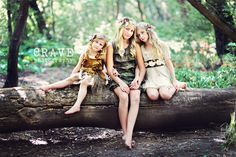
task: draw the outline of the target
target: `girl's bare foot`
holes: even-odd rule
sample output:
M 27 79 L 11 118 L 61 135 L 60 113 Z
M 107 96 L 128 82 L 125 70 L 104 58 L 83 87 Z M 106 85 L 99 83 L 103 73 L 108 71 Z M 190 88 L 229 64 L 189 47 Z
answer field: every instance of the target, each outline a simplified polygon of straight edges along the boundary
M 187 89 L 187 83 L 183 82 L 179 82 L 179 86 L 180 90 L 184 90 Z
M 134 148 L 135 144 L 135 141 L 131 139 L 130 139 L 124 135 L 122 138 L 125 142 L 126 143 L 124 143 L 126 148 L 130 150 L 133 148 Z
M 130 140 L 126 140 L 125 143 L 125 147 L 129 150 L 133 149 L 132 148 L 132 141 Z
M 125 142 L 126 138 L 126 135 L 123 135 L 122 137 L 122 141 L 123 139 Z
M 80 111 L 80 106 L 78 106 L 74 105 L 74 106 L 64 113 L 64 114 L 68 114 L 66 115 L 71 114 L 72 114 Z
M 46 92 L 46 91 L 50 90 L 50 87 L 47 85 L 43 85 L 45 86 L 40 86 L 39 89 L 40 89 Z

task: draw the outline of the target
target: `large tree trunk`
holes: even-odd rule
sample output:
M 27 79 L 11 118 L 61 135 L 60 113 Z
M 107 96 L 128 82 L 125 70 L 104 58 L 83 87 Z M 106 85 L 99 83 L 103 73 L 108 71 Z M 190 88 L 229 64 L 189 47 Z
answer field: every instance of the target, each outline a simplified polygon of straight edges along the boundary
M 228 36 L 232 41 L 236 42 L 236 32 L 235 28 L 232 28 L 230 27 L 219 19 L 216 15 L 211 12 L 206 8 L 201 3 L 196 0 L 188 0 L 189 3 L 194 7 L 203 15 L 215 26 L 224 34 Z
M 12 9 L 10 0 L 7 0 L 7 14 L 8 20 L 7 18 L 8 24 L 7 26 L 8 30 L 8 35 L 9 41 L 11 39 L 12 33 L 12 23 L 11 25 L 12 21 L 12 17 L 11 19 L 12 13 Z
M 76 99 L 78 90 L 78 86 L 71 86 L 73 87 L 53 91 L 46 93 L 38 89 L 32 87 L 28 88 L 22 88 L 18 87 L 14 88 L 0 89 L 0 117 L 1 121 L 0 126 L 0 132 L 7 132 L 34 129 L 45 129 L 57 127 L 81 126 L 91 127 L 120 128 L 117 110 L 118 104 L 118 100 L 114 93 L 104 88 L 98 88 L 92 91 L 89 89 L 88 94 L 81 107 L 81 111 L 72 115 L 65 115 L 64 112 L 72 106 Z M 206 126 L 213 123 L 222 124 L 230 121 L 230 113 L 234 111 L 236 99 L 236 91 L 235 87 L 230 89 L 191 89 L 177 94 L 169 101 L 164 101 L 160 100 L 156 101 L 149 101 L 144 93 L 142 93 L 140 108 L 135 129 L 138 130 L 149 130 L 172 129 Z
M 21 1 L 20 2 L 20 6 L 18 18 L 16 22 L 15 28 L 14 32 L 10 41 L 8 57 L 7 77 L 6 80 L 4 87 L 13 87 L 18 85 L 18 70 L 17 66 L 18 62 L 18 54 L 21 38 L 22 35 L 25 27 L 28 14 L 28 9 L 29 7 L 28 0 L 23 0 Z
M 207 1 L 210 5 L 210 6 L 214 8 L 214 13 L 232 29 L 233 29 L 234 24 L 233 22 L 233 18 L 229 11 L 228 11 L 226 7 L 227 5 L 225 0 L 209 0 Z M 217 53 L 220 58 L 222 58 L 222 55 L 230 52 L 227 48 L 228 43 L 230 43 L 230 38 L 229 40 L 228 36 L 223 33 L 215 26 L 214 25 L 215 35 L 216 43 L 216 47 Z M 231 52 L 232 54 L 235 52 Z

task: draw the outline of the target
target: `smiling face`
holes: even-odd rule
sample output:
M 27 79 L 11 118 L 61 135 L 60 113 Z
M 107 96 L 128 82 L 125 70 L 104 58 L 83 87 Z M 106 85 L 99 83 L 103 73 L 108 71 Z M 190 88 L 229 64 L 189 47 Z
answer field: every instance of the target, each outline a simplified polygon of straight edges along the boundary
M 106 42 L 102 39 L 95 38 L 93 41 L 91 46 L 93 51 L 97 52 L 102 50 L 102 49 L 105 45 Z
M 122 37 L 123 35 L 123 39 L 127 40 L 131 38 L 134 33 L 135 27 L 134 25 L 130 24 L 129 25 L 124 27 Z
M 142 28 L 137 28 L 137 36 L 139 40 L 145 43 L 147 42 L 149 37 L 146 30 Z

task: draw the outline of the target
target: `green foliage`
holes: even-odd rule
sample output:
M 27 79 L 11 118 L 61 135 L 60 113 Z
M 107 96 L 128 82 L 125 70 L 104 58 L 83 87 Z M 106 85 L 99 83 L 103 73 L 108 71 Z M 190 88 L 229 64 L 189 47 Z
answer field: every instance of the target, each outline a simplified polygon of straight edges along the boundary
M 18 62 L 18 68 L 22 71 L 27 70 L 35 72 L 42 72 L 45 66 L 66 66 L 75 65 L 78 61 L 79 56 L 73 47 L 80 47 L 87 44 L 89 38 L 93 33 L 98 32 L 105 33 L 111 40 L 114 36 L 115 32 L 115 22 L 117 18 L 124 16 L 128 16 L 135 19 L 137 22 L 141 21 L 141 13 L 137 5 L 137 1 L 129 0 L 119 0 L 119 9 L 116 2 L 109 0 L 105 0 L 101 1 L 93 0 L 60 0 L 56 1 L 38 1 L 37 3 L 51 35 L 53 40 L 48 40 L 39 32 L 37 18 L 30 8 L 26 27 L 20 48 Z M 172 54 L 172 59 L 177 70 L 177 77 L 182 80 L 188 82 L 190 87 L 210 88 L 227 87 L 235 84 L 235 56 L 225 57 L 227 61 L 225 61 L 223 66 L 216 70 L 220 63 L 220 59 L 215 52 L 212 52 L 207 49 L 203 50 L 198 44 L 195 50 L 192 46 L 193 41 L 199 43 L 203 41 L 209 45 L 214 45 L 215 41 L 213 28 L 209 21 L 187 2 L 181 4 L 175 0 L 168 0 L 164 1 L 158 0 L 140 0 L 144 21 L 148 22 L 154 25 L 159 37 L 165 41 L 176 41 L 184 43 L 180 51 Z M 9 40 L 7 27 L 6 0 L 0 2 L 0 75 L 6 74 L 7 64 L 7 56 Z M 233 0 L 227 0 L 226 12 L 235 19 L 235 9 Z M 19 3 L 11 4 L 13 11 L 12 20 L 12 26 L 14 26 L 14 21 L 17 16 Z M 235 51 L 236 43 L 231 43 L 227 46 L 230 51 Z M 67 52 L 69 48 L 73 53 Z M 64 48 L 64 52 L 60 51 Z
M 230 42 L 227 46 L 227 50 L 228 50 L 232 53 L 236 54 L 236 43 Z
M 22 70 L 29 70 L 35 72 L 42 72 L 44 66 L 67 66 L 74 65 L 77 63 L 79 55 L 75 53 L 73 48 L 70 48 L 62 43 L 50 40 L 46 40 L 44 37 L 40 37 L 36 41 L 28 40 L 23 43 L 20 49 L 19 58 L 18 63 L 19 61 L 19 69 Z
M 221 67 L 216 70 L 212 71 L 198 71 L 190 69 L 185 68 L 181 69 L 176 69 L 176 78 L 182 81 L 187 82 L 188 86 L 192 88 L 225 88 L 236 85 L 236 56 L 229 54 L 228 54 L 224 56 L 224 63 Z

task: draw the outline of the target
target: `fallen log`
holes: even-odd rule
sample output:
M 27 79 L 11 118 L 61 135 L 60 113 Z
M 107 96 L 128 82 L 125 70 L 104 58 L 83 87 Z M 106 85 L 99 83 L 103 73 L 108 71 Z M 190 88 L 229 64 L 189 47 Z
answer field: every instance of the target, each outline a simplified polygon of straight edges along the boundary
M 46 93 L 38 89 L 31 87 L 25 88 L 21 87 L 0 89 L 0 132 L 8 132 L 35 129 L 45 129 L 59 127 L 68 127 L 72 126 L 91 127 L 116 128 L 120 128 L 117 110 L 118 104 L 118 100 L 114 93 L 105 88 L 98 88 L 95 90 L 89 90 L 87 96 L 82 104 L 80 112 L 72 115 L 65 115 L 64 112 L 72 106 L 75 101 L 77 96 L 78 86 L 72 86 L 67 88 L 51 91 Z M 221 124 L 230 121 L 230 113 L 234 111 L 236 99 L 236 88 L 220 89 L 189 89 L 185 91 L 179 92 L 169 101 L 157 100 L 159 101 L 149 101 L 144 93 L 142 93 L 139 113 L 135 127 L 136 130 L 156 130 L 174 128 L 181 128 L 201 126 L 207 126 L 212 123 Z

